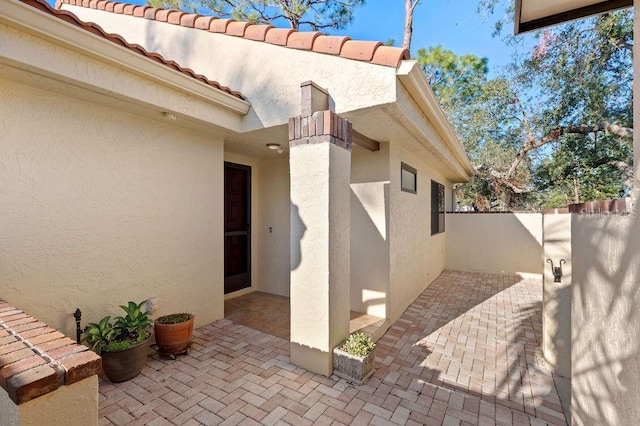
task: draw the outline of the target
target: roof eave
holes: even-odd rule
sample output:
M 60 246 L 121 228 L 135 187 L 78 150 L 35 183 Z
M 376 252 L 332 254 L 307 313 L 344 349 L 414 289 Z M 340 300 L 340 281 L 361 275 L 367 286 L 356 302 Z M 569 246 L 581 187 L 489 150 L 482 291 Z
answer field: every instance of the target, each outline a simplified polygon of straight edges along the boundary
M 6 22 L 41 38 L 51 40 L 108 63 L 112 63 L 127 71 L 151 80 L 178 91 L 211 103 L 240 115 L 246 115 L 251 107 L 250 103 L 232 95 L 212 87 L 189 76 L 172 69 L 145 56 L 139 55 L 130 50 L 64 21 L 56 18 L 16 0 L 7 0 L 3 6 L 3 11 L 0 17 L 0 22 Z
M 426 80 L 419 66 L 416 61 L 402 61 L 399 66 L 396 73 L 398 79 L 407 90 L 411 96 L 425 115 L 435 126 L 436 130 L 457 161 L 459 166 L 459 174 L 462 181 L 467 181 L 474 175 L 474 169 L 453 129 L 444 114 L 435 95 Z
M 615 10 L 633 6 L 633 0 L 608 0 L 597 3 L 574 8 L 569 8 L 562 12 L 540 17 L 527 21 L 522 21 L 522 14 L 523 2 L 529 3 L 529 0 L 516 0 L 515 16 L 514 23 L 514 31 L 515 35 L 570 21 L 579 19 L 608 12 Z

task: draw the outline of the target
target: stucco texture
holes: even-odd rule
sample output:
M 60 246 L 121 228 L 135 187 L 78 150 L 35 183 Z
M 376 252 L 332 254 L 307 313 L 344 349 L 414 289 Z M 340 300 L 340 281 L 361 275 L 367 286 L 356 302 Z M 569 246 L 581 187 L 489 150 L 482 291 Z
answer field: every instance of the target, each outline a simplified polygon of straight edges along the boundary
M 638 399 L 640 392 L 640 311 L 638 305 L 640 298 L 640 241 L 637 237 L 640 233 L 640 223 L 635 214 L 626 216 L 573 215 L 572 228 L 573 275 L 572 280 L 573 297 L 572 302 L 572 416 L 574 425 L 626 425 L 636 424 L 640 414 Z
M 542 215 L 538 213 L 481 213 L 477 214 L 447 214 L 447 230 L 446 237 L 447 251 L 446 268 L 453 270 L 527 276 L 534 275 L 540 276 L 543 272 L 542 251 Z
M 98 376 L 95 375 L 81 381 L 68 386 L 62 386 L 55 391 L 32 400 L 19 406 L 20 418 L 20 424 L 24 426 L 98 426 Z
M 77 307 L 83 310 L 83 322 L 99 320 L 102 316 L 122 313 L 117 305 L 152 298 L 157 300 L 156 315 L 177 311 L 190 311 L 196 315 L 197 326 L 223 317 L 222 208 L 223 144 L 221 140 L 84 101 L 0 79 L 0 198 L 3 234 L 0 240 L 2 296 L 11 303 L 70 336 L 75 337 L 75 325 L 72 314 Z
M 288 155 L 280 154 L 271 151 L 272 157 L 259 160 L 256 184 L 258 207 L 257 227 L 253 228 L 258 237 L 257 256 L 259 260 L 257 268 L 257 290 L 265 292 L 285 296 L 290 296 L 290 273 L 292 264 L 298 264 L 300 255 L 299 246 L 296 246 L 292 257 L 290 249 L 290 207 L 289 160 Z
M 394 101 L 396 80 L 394 68 L 322 54 L 298 50 L 216 33 L 82 7 L 64 5 L 64 9 L 69 10 L 84 20 L 99 23 L 106 31 L 118 33 L 131 42 L 140 44 L 151 51 L 157 52 L 242 93 L 252 102 L 252 109 L 244 122 L 244 131 L 284 124 L 292 117 L 300 114 L 300 83 L 311 80 L 322 87 L 329 88 L 337 112 L 351 111 Z
M 350 292 L 351 310 L 383 318 L 387 317 L 387 297 L 389 290 L 390 269 L 389 246 L 389 209 L 390 205 L 389 194 L 390 180 L 389 157 L 390 147 L 388 143 L 383 143 L 379 151 L 372 152 L 356 146 L 353 150 L 351 164 L 351 217 L 350 221 L 351 253 L 351 287 Z
M 431 168 L 424 156 L 418 156 L 404 149 L 398 144 L 391 144 L 390 159 L 390 179 L 389 190 L 390 210 L 389 221 L 390 279 L 387 309 L 387 318 L 395 321 L 418 295 L 445 269 L 445 237 L 448 231 L 448 224 L 444 233 L 431 235 L 431 179 L 445 185 L 447 197 L 445 205 L 450 203 L 451 183 Z M 401 191 L 401 163 L 405 163 L 417 170 L 417 194 Z
M 634 211 L 627 216 L 591 215 L 575 215 L 572 219 L 572 252 L 574 260 L 572 283 L 572 422 L 573 426 L 592 425 L 627 425 L 637 424 L 640 417 L 640 405 L 638 401 L 640 390 L 640 268 L 640 221 L 638 217 L 638 196 L 640 192 L 640 132 L 634 132 Z M 634 123 L 640 122 L 640 79 L 634 79 Z M 640 35 L 640 1 L 634 0 L 634 35 L 637 40 Z M 640 46 L 637 42 L 634 46 L 634 74 L 640 73 Z
M 571 249 L 572 239 L 571 214 L 545 214 L 542 216 L 543 222 L 543 259 L 544 263 L 543 276 L 543 354 L 549 368 L 562 377 L 569 378 L 571 374 L 571 289 L 573 263 Z M 552 261 L 554 267 L 562 267 L 561 283 L 554 282 L 554 277 L 550 263 L 546 263 L 548 258 Z M 566 263 L 559 264 L 563 258 Z
M 290 157 L 291 191 L 291 355 L 292 363 L 324 375 L 330 375 L 332 371 L 332 350 L 349 334 L 349 287 L 350 265 L 349 203 L 350 195 L 349 184 L 351 153 L 342 147 L 326 142 L 292 147 Z M 293 254 L 299 249 L 298 260 Z

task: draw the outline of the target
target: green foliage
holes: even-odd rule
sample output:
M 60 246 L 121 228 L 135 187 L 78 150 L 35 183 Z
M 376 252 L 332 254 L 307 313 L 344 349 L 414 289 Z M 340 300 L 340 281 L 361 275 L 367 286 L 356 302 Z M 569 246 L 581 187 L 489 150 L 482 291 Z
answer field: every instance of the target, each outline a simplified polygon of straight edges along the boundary
M 106 316 L 97 323 L 89 323 L 86 327 L 84 340 L 91 349 L 98 354 L 110 344 L 111 344 L 116 337 L 117 333 L 110 321 L 110 316 Z
M 557 148 L 536 167 L 534 178 L 536 186 L 543 196 L 541 207 L 546 208 L 562 207 L 570 204 L 593 200 L 611 199 L 626 195 L 626 188 L 620 178 L 620 172 L 614 164 L 616 159 L 632 157 L 631 151 L 628 145 L 615 142 L 615 137 L 611 135 L 602 135 L 598 137 L 583 135 L 568 135 L 557 142 Z
M 357 356 L 365 356 L 372 352 L 375 348 L 375 344 L 369 335 L 359 332 L 357 332 L 350 335 L 349 337 L 344 343 L 341 348 L 344 351 L 350 354 Z
M 445 49 L 441 46 L 422 48 L 418 50 L 418 61 L 431 87 L 438 95 L 440 101 L 443 106 L 473 101 L 479 94 L 486 79 L 488 71 L 488 59 L 469 54 L 460 56 L 456 55 L 453 51 Z
M 120 308 L 124 310 L 126 314 L 124 317 L 120 316 L 115 318 L 114 328 L 118 331 L 118 335 L 122 337 L 122 340 L 135 340 L 140 343 L 146 339 L 146 331 L 152 324 L 150 317 L 150 312 L 146 311 L 145 306 L 147 302 L 146 300 L 136 304 L 135 302 L 129 301 L 127 306 L 120 305 Z
M 489 79 L 486 60 L 470 55 L 458 55 L 439 46 L 420 50 L 418 59 L 446 114 L 461 140 L 476 171 L 471 183 L 456 186 L 457 198 L 463 206 L 478 210 L 531 209 L 615 197 L 628 193 L 632 160 L 630 132 L 604 132 L 611 123 L 625 129 L 632 128 L 632 13 L 628 10 L 566 24 L 517 39 L 538 41 L 535 47 L 514 58 L 512 64 L 495 77 Z M 504 9 L 509 14 L 513 9 L 501 7 L 507 2 L 500 0 L 483 0 L 480 7 L 488 14 Z
M 129 348 L 141 342 L 136 341 L 132 341 L 127 340 L 123 341 L 115 341 L 108 344 L 104 349 L 106 352 L 110 352 L 121 351 Z
M 127 347 L 132 346 L 147 339 L 149 335 L 147 331 L 151 324 L 150 313 L 142 309 L 147 301 L 144 301 L 138 304 L 130 301 L 127 306 L 120 305 L 127 315 L 114 318 L 114 322 L 111 322 L 111 316 L 106 316 L 97 323 L 89 323 L 86 327 L 84 340 L 91 349 L 99 354 L 103 351 L 121 350 Z
M 326 28 L 342 29 L 353 21 L 353 12 L 355 8 L 364 4 L 366 0 L 227 0 L 147 0 L 147 4 L 154 7 L 161 7 L 182 10 L 189 12 L 216 15 L 222 17 L 233 18 L 240 21 L 246 21 L 256 23 L 273 23 L 279 20 L 286 20 L 292 28 L 299 28 L 307 26 L 314 30 Z
M 162 324 L 175 324 L 185 322 L 192 318 L 192 315 L 188 313 L 179 313 L 175 314 L 172 314 L 164 316 L 161 317 L 157 319 L 158 322 Z

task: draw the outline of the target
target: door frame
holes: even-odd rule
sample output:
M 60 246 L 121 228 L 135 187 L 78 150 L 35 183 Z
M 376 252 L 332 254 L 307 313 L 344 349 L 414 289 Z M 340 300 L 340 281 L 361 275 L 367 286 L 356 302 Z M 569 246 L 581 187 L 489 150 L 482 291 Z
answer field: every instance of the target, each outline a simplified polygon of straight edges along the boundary
M 230 235 L 226 234 L 237 234 L 237 232 L 231 232 L 227 233 L 226 228 L 226 169 L 231 168 L 243 170 L 247 172 L 247 198 L 246 202 L 247 210 L 247 249 L 246 256 L 248 281 L 248 285 L 228 292 L 226 290 L 227 286 L 234 287 L 240 286 L 236 281 L 242 281 L 245 274 L 241 274 L 229 277 L 224 276 L 224 283 L 223 287 L 225 296 L 241 291 L 249 289 L 253 286 L 252 277 L 252 222 L 252 165 L 241 164 L 230 161 L 224 161 L 223 186 L 223 207 L 224 212 L 223 223 L 223 239 Z M 226 268 L 226 245 L 223 241 L 223 256 L 225 268 Z

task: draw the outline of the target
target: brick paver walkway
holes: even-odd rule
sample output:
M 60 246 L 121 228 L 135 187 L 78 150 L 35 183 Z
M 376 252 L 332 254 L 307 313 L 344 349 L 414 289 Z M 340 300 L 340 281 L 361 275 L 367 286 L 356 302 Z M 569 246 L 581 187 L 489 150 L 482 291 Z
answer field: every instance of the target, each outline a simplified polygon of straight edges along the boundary
M 521 280 L 511 277 L 445 271 L 410 307 L 378 343 L 377 370 L 364 386 L 355 386 L 343 380 L 316 375 L 289 364 L 289 343 L 284 339 L 224 320 L 196 329 L 191 353 L 174 361 L 153 356 L 137 379 L 118 385 L 100 381 L 100 425 L 196 425 L 235 424 L 346 425 L 525 425 L 566 424 L 551 373 L 545 369 L 540 355 L 542 291 L 539 280 Z

